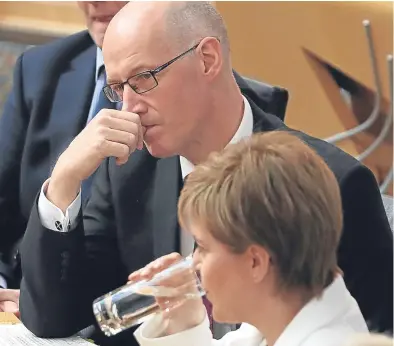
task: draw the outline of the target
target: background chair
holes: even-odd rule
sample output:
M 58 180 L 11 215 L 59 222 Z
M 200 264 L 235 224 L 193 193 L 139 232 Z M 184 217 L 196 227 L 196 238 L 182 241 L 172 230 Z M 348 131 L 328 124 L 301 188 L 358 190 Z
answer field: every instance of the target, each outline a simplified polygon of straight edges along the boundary
M 245 95 L 254 100 L 258 99 L 259 101 L 255 104 L 266 112 L 277 116 L 283 121 L 285 117 L 285 114 L 288 101 L 288 94 L 287 90 L 277 86 L 273 86 L 247 77 L 241 76 L 233 69 L 233 74 L 236 81 L 238 85 L 243 91 Z
M 288 91 L 285 89 L 277 86 L 273 86 L 247 77 L 243 77 L 246 82 L 247 82 L 253 93 L 260 97 L 266 103 L 262 105 L 259 105 L 265 112 L 273 114 L 279 117 L 283 121 L 285 117 L 285 113 L 288 101 Z

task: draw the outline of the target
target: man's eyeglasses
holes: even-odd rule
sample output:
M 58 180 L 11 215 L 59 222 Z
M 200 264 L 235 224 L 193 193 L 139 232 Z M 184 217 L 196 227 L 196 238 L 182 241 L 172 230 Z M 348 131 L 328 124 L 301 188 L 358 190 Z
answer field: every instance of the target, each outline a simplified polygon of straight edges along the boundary
M 102 89 L 107 98 L 112 102 L 123 102 L 123 93 L 125 84 L 127 84 L 138 94 L 142 94 L 155 88 L 158 84 L 156 74 L 162 71 L 176 61 L 197 48 L 199 43 L 164 64 L 158 67 L 153 70 L 148 70 L 137 74 L 131 77 L 124 82 L 120 83 L 114 83 L 107 85 Z

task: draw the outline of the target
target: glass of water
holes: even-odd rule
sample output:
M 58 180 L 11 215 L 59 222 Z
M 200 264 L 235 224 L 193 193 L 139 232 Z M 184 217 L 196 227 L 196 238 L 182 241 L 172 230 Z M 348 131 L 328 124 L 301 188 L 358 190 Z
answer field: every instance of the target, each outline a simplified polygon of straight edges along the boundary
M 191 255 L 158 273 L 151 279 L 125 285 L 95 300 L 93 304 L 93 311 L 97 321 L 102 331 L 108 336 L 114 335 L 133 326 L 143 323 L 151 315 L 161 311 L 158 300 L 166 301 L 166 299 L 178 301 L 176 306 L 186 299 L 196 299 L 205 295 L 199 279 L 193 267 L 193 261 Z M 171 304 L 168 304 L 167 309 L 171 309 Z

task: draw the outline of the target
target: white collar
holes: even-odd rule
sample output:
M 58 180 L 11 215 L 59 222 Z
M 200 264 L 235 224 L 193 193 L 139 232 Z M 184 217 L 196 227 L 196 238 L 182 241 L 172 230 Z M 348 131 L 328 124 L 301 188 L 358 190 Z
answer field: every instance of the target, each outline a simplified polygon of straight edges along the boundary
M 247 99 L 243 95 L 244 105 L 244 111 L 242 120 L 236 132 L 228 144 L 232 144 L 236 143 L 240 141 L 244 138 L 252 136 L 253 130 L 253 115 L 251 107 Z M 182 174 L 183 179 L 194 170 L 194 164 L 184 157 L 180 155 L 180 163 Z
M 275 343 L 274 346 L 302 345 L 305 339 L 318 330 L 329 326 L 333 327 L 336 323 L 346 324 L 340 319 L 347 314 L 351 313 L 348 318 L 346 327 L 356 332 L 367 332 L 367 327 L 357 303 L 348 290 L 342 277 L 339 274 L 334 281 L 325 289 L 320 297 L 315 297 L 304 306 L 287 326 Z M 248 324 L 250 336 L 255 338 L 262 337 L 261 346 L 266 346 L 265 340 L 258 329 Z
M 103 66 L 104 66 L 104 62 L 103 58 L 102 51 L 99 47 L 97 47 L 96 52 L 96 61 L 95 78 L 96 83 L 99 77 L 100 68 Z

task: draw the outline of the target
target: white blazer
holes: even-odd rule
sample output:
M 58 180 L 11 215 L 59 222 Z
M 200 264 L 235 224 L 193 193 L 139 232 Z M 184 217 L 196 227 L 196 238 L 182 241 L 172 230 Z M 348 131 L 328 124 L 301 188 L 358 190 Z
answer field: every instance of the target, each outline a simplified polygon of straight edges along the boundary
M 273 346 L 340 346 L 345 344 L 349 337 L 356 333 L 369 331 L 356 301 L 350 294 L 346 287 L 342 277 L 337 277 L 332 284 L 325 289 L 321 297 L 313 299 L 303 307 L 286 328 L 280 336 Z M 180 333 L 163 337 L 157 337 L 160 333 L 160 316 L 156 315 L 140 326 L 135 333 L 135 337 L 141 346 L 267 346 L 263 335 L 253 326 L 243 323 L 239 329 L 229 333 L 219 340 L 213 340 L 207 317 L 202 324 Z

